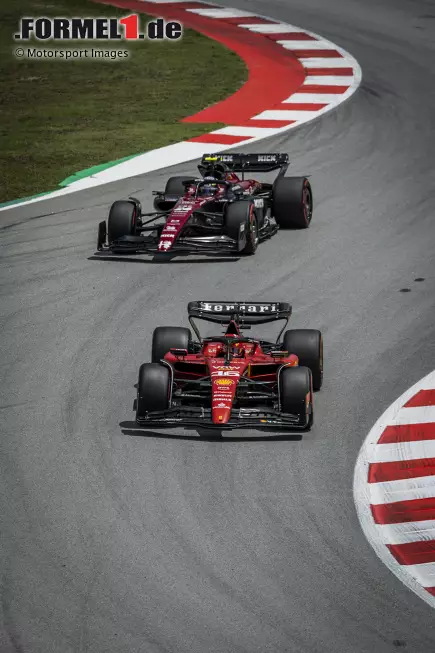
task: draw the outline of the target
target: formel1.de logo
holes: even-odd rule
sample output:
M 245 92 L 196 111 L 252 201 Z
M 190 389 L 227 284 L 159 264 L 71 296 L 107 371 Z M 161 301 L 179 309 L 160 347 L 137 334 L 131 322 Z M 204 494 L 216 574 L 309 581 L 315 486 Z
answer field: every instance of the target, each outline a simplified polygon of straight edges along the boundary
M 93 17 L 89 18 L 37 17 L 24 17 L 19 20 L 19 32 L 13 36 L 16 41 L 27 41 L 32 38 L 42 41 L 59 40 L 63 41 L 84 40 L 139 40 L 143 39 L 152 40 L 176 40 L 181 38 L 183 33 L 183 27 L 180 23 L 173 21 L 167 22 L 161 17 L 146 24 L 144 31 L 141 31 L 139 16 L 135 13 L 122 18 Z

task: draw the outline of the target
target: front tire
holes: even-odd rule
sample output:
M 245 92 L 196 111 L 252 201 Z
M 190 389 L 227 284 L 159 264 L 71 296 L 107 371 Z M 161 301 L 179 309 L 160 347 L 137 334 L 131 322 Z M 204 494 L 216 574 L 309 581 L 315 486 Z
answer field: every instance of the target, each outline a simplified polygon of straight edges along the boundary
M 169 369 L 163 365 L 151 363 L 146 363 L 141 365 L 139 372 L 136 412 L 136 418 L 144 418 L 149 411 L 162 411 L 169 408 L 170 386 L 171 381 Z
M 311 329 L 296 329 L 286 331 L 284 335 L 282 349 L 298 356 L 299 360 L 299 365 L 310 369 L 313 377 L 313 387 L 314 391 L 320 390 L 323 382 L 323 339 L 320 331 Z
M 112 205 L 109 213 L 108 224 L 108 240 L 109 244 L 125 236 L 134 235 L 136 226 L 136 207 L 132 202 L 126 201 L 115 201 Z
M 312 379 L 311 371 L 305 367 L 289 367 L 282 369 L 280 374 L 279 381 L 281 412 L 298 415 L 300 420 L 300 425 L 310 429 L 314 421 Z
M 166 184 L 165 191 L 164 190 L 165 195 L 181 197 L 185 195 L 186 187 L 183 183 L 184 181 L 193 180 L 192 176 L 175 176 L 170 178 L 169 178 Z
M 310 183 L 306 177 L 295 178 L 279 177 L 274 184 L 272 194 L 272 211 L 276 221 L 280 227 L 288 229 L 292 228 L 301 229 L 308 228 L 311 222 L 313 210 L 313 197 Z
M 183 327 L 158 327 L 153 331 L 152 346 L 152 363 L 158 363 L 171 348 L 185 349 L 189 352 L 191 348 L 192 337 L 190 329 Z
M 256 251 L 259 241 L 258 226 L 253 203 L 248 201 L 239 201 L 227 205 L 225 216 L 225 227 L 226 235 L 235 240 L 238 244 L 238 253 L 245 255 L 253 255 Z

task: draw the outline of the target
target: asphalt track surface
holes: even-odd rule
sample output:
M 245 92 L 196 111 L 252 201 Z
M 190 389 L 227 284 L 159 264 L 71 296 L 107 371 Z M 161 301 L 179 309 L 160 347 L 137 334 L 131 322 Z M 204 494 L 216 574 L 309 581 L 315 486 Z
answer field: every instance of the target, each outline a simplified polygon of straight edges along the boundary
M 363 85 L 349 102 L 302 129 L 264 142 L 263 151 L 285 150 L 291 153 L 293 174 L 311 172 L 316 204 L 311 230 L 281 234 L 261 246 L 255 258 L 224 263 L 203 259 L 166 264 L 92 260 L 96 225 L 114 199 L 134 193 L 148 206 L 151 189 L 162 187 L 167 171 L 8 211 L 1 216 L 2 378 L 1 386 L 2 612 L 1 652 L 50 653 L 96 652 L 185 653 L 385 653 L 398 650 L 425 653 L 435 650 L 435 623 L 431 609 L 404 586 L 380 563 L 361 532 L 352 499 L 352 472 L 360 445 L 376 418 L 404 390 L 435 367 L 434 295 L 435 178 L 434 167 L 435 87 L 435 12 L 433 3 L 420 0 L 310 0 L 227 2 L 311 29 L 342 46 L 356 57 L 363 69 Z M 182 439 L 134 430 L 132 406 L 138 365 L 149 357 L 151 332 L 156 325 L 184 323 L 188 299 L 288 299 L 295 305 L 294 327 L 321 327 L 325 338 L 326 382 L 316 401 L 316 427 L 302 438 L 239 440 Z M 193 172 L 191 164 L 170 171 Z

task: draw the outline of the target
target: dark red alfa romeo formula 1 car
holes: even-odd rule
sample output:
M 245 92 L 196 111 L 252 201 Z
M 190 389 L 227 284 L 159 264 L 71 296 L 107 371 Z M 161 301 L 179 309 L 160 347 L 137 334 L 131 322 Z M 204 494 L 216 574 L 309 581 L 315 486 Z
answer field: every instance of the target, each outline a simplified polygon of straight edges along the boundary
M 323 346 L 321 333 L 317 330 L 285 330 L 292 311 L 288 303 L 237 302 L 233 303 L 196 301 L 188 303 L 188 317 L 197 340 L 193 340 L 191 329 L 183 327 L 159 327 L 154 330 L 152 345 L 152 362 L 140 366 L 136 404 L 136 421 L 141 426 L 168 427 L 180 426 L 224 429 L 274 427 L 280 429 L 309 429 L 313 423 L 313 392 L 321 388 L 323 376 Z M 275 343 L 244 336 L 240 330 L 279 320 L 285 321 Z M 194 318 L 225 325 L 224 335 L 202 338 Z
M 216 254 L 254 254 L 260 241 L 272 236 L 280 228 L 307 228 L 311 221 L 313 206 L 311 187 L 307 177 L 284 177 L 289 165 L 288 154 L 214 154 L 204 155 L 198 167 L 201 177 L 184 176 L 170 177 L 163 192 L 154 192 L 154 213 L 143 213 L 139 200 L 131 198 L 125 201 L 115 201 L 111 207 L 107 222 L 99 222 L 97 250 L 102 253 L 131 254 L 139 253 L 186 254 L 201 252 Z M 247 173 L 269 172 L 280 170 L 273 184 L 244 178 Z

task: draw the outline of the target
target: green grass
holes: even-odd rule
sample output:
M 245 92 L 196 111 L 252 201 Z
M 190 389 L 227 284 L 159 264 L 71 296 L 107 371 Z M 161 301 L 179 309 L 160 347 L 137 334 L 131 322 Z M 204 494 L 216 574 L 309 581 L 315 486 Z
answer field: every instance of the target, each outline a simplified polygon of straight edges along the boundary
M 242 85 L 247 77 L 247 70 L 238 56 L 217 43 L 191 30 L 185 30 L 182 40 L 172 42 L 142 41 L 133 44 L 124 41 L 110 42 L 31 42 L 29 46 L 45 49 L 65 47 L 69 49 L 111 48 L 130 51 L 130 57 L 121 61 L 16 59 L 14 53 L 15 48 L 27 45 L 12 40 L 21 16 L 125 16 L 130 12 L 82 0 L 54 0 L 48 3 L 35 0 L 16 0 L 0 5 L 0 69 L 1 81 L 0 108 L 0 202 L 52 190 L 65 178 L 79 170 L 177 142 L 214 129 L 220 125 L 183 124 L 178 121 L 230 95 Z M 142 15 L 140 23 L 142 28 L 152 17 Z

